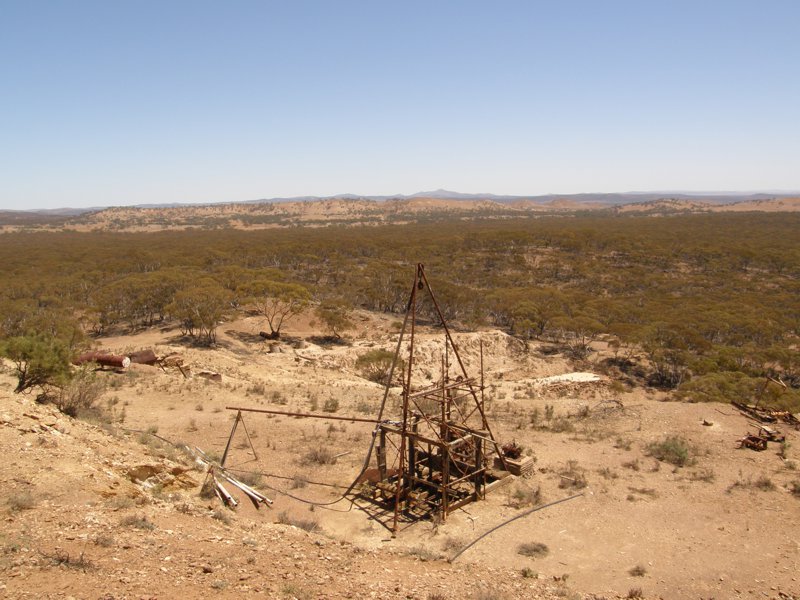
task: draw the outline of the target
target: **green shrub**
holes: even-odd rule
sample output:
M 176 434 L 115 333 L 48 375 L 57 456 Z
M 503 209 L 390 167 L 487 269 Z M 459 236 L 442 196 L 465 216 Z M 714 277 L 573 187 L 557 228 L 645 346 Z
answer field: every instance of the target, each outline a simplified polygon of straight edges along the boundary
M 73 417 L 79 416 L 82 412 L 91 410 L 105 391 L 105 384 L 97 377 L 96 373 L 87 367 L 82 367 L 72 376 L 69 383 L 52 395 L 52 401 L 61 412 Z
M 48 386 L 62 387 L 68 383 L 71 375 L 69 348 L 65 343 L 57 339 L 38 334 L 37 335 L 12 337 L 0 345 L 0 354 L 8 358 L 14 363 L 17 380 L 16 393 L 25 392 L 37 387 L 43 390 Z
M 677 396 L 681 399 L 693 402 L 713 402 L 728 403 L 735 401 L 742 403 L 748 402 L 752 399 L 759 384 L 758 380 L 740 372 L 723 371 L 710 373 L 692 378 L 691 380 L 682 384 L 678 389 Z
M 355 366 L 365 378 L 377 383 L 386 384 L 392 364 L 394 360 L 394 353 L 384 349 L 373 349 L 358 357 L 356 361 Z M 402 371 L 401 360 L 395 368 Z
M 653 442 L 647 445 L 646 450 L 647 454 L 655 458 L 660 461 L 665 462 L 681 467 L 693 464 L 694 460 L 691 455 L 692 451 L 687 441 L 681 437 L 672 435 L 667 437 L 663 440 L 659 442 Z

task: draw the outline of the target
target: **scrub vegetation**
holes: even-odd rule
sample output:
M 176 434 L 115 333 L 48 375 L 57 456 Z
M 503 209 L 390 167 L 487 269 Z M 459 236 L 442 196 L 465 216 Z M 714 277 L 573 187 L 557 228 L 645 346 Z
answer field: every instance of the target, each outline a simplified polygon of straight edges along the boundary
M 142 233 L 98 232 L 19 232 L 0 235 L 0 348 L 15 366 L 19 392 L 67 387 L 72 377 L 68 361 L 98 333 L 135 331 L 168 323 L 178 326 L 188 343 L 214 345 L 218 322 L 237 311 L 255 311 L 263 316 L 269 336 L 278 338 L 284 324 L 309 304 L 317 306 L 317 317 L 334 340 L 346 334 L 354 308 L 401 315 L 405 309 L 411 265 L 421 261 L 436 278 L 437 298 L 448 320 L 463 329 L 484 325 L 502 328 L 522 339 L 550 342 L 578 362 L 588 357 L 593 343 L 603 339 L 615 353 L 600 366 L 624 381 L 672 390 L 687 401 L 747 400 L 760 392 L 762 405 L 800 409 L 800 356 L 797 352 L 800 319 L 800 214 L 703 214 L 654 217 L 578 213 L 572 216 L 510 219 L 446 220 L 388 225 L 257 230 L 195 229 Z M 376 359 L 360 366 L 373 379 L 383 378 L 386 366 Z M 778 378 L 788 386 L 761 387 L 765 375 Z M 433 306 L 423 306 L 422 317 L 432 314 Z

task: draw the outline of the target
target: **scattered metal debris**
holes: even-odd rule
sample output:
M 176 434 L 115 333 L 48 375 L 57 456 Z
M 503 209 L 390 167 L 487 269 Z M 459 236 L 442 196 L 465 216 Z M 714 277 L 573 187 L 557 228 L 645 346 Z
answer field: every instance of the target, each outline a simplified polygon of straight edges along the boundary
M 211 371 L 204 371 L 206 370 L 197 372 L 197 376 L 214 382 L 221 383 L 222 381 L 222 376 L 220 373 Z
M 172 367 L 177 368 L 185 378 L 189 378 L 191 376 L 191 372 L 189 368 L 185 366 L 184 358 L 175 352 L 174 352 L 162 357 L 161 357 L 158 363 L 165 372 L 167 367 Z
M 779 422 L 783 422 L 794 427 L 795 429 L 800 430 L 800 421 L 793 414 L 788 411 L 764 408 L 754 405 L 732 402 L 733 406 L 752 421 L 758 428 L 758 432 L 754 434 L 749 433 L 737 441 L 738 448 L 747 448 L 759 451 L 766 450 L 768 442 L 774 442 L 781 443 L 785 441 L 785 435 L 765 423 L 773 424 Z
M 761 423 L 775 423 L 781 421 L 793 426 L 800 431 L 800 420 L 787 410 L 778 410 L 758 407 L 757 405 L 752 405 L 740 403 L 735 401 L 731 404 L 741 412 L 752 419 Z
M 156 365 L 158 361 L 158 357 L 152 349 L 146 349 L 140 351 L 134 352 L 129 355 L 130 361 L 135 364 Z
M 739 448 L 746 448 L 758 451 L 763 451 L 767 449 L 767 440 L 756 435 L 748 434 L 737 441 Z
M 236 500 L 219 479 L 222 479 L 234 486 L 244 493 L 257 509 L 263 504 L 269 507 L 273 504 L 273 501 L 250 486 L 242 482 L 227 471 L 223 465 L 215 462 L 197 447 L 193 449 L 185 447 L 194 457 L 197 462 L 207 468 L 207 475 L 206 484 L 210 484 L 216 496 L 227 506 L 235 508 L 238 504 Z
M 762 451 L 767 449 L 768 442 L 774 442 L 781 443 L 785 441 L 785 436 L 778 431 L 768 426 L 759 425 L 759 430 L 757 434 L 751 434 L 749 433 L 737 442 L 739 448 L 748 448 L 758 451 Z

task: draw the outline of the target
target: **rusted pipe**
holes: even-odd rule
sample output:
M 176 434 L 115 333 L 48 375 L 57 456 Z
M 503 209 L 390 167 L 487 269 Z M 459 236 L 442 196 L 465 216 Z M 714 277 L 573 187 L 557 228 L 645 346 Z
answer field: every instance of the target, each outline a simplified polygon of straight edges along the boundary
M 88 363 L 96 363 L 102 366 L 106 366 L 118 368 L 125 368 L 129 367 L 131 363 L 131 359 L 127 356 L 114 355 L 101 352 L 94 351 L 79 355 L 72 363 L 78 366 Z

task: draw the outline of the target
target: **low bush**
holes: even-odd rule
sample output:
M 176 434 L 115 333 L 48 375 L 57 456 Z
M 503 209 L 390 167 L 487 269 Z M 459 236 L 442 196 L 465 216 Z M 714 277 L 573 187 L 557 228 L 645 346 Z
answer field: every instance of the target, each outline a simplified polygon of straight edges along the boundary
M 629 575 L 636 577 L 643 577 L 647 573 L 647 569 L 641 565 L 637 565 L 629 570 Z
M 394 360 L 394 353 L 383 349 L 373 349 L 358 357 L 355 363 L 355 367 L 360 371 L 363 377 L 377 383 L 386 384 L 392 364 Z
M 584 471 L 574 459 L 567 462 L 566 467 L 559 472 L 560 479 L 559 486 L 561 488 L 584 489 L 588 484 Z
M 547 545 L 539 542 L 531 542 L 520 544 L 517 549 L 517 553 L 524 556 L 536 558 L 547 556 L 549 553 L 549 549 Z
M 311 464 L 326 465 L 335 464 L 337 460 L 334 455 L 328 448 L 319 446 L 321 447 L 314 448 L 308 451 L 302 458 L 302 464 Z
M 318 520 L 313 518 L 309 519 L 298 518 L 290 515 L 286 511 L 279 513 L 276 523 L 290 525 L 309 532 L 316 531 L 320 528 Z
M 660 461 L 669 463 L 679 467 L 690 465 L 694 463 L 694 459 L 691 455 L 692 451 L 687 441 L 681 437 L 672 435 L 667 437 L 663 440 L 659 442 L 653 442 L 647 445 L 646 450 L 647 454 L 655 458 Z
M 525 485 L 518 485 L 509 493 L 508 505 L 515 508 L 520 508 L 539 504 L 541 500 L 541 492 L 540 487 L 531 488 Z
M 32 509 L 36 503 L 33 496 L 30 492 L 25 491 L 13 494 L 7 499 L 7 504 L 10 511 L 14 512 Z
M 157 527 L 143 515 L 129 515 L 121 520 L 120 525 L 124 527 L 132 527 L 132 528 L 150 531 Z

